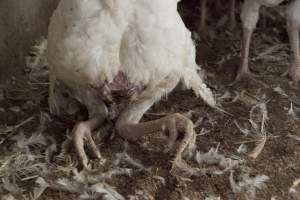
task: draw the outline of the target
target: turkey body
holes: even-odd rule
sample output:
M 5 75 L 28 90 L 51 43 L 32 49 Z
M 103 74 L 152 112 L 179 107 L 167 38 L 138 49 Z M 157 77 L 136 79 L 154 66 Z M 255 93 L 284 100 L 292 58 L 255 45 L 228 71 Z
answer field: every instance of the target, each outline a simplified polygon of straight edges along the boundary
M 119 54 L 121 39 L 125 29 L 128 25 L 129 19 L 133 10 L 131 0 L 118 1 L 118 4 L 110 4 L 109 1 L 89 0 L 65 0 L 60 2 L 58 7 L 52 16 L 48 34 L 48 41 L 47 58 L 52 71 L 57 77 L 71 88 L 86 85 L 91 85 L 98 86 L 106 81 L 110 82 L 120 69 Z M 118 6 L 124 8 L 115 8 L 111 6 Z
M 47 56 L 50 67 L 50 85 L 49 104 L 55 104 L 52 96 L 55 79 L 67 85 L 74 97 L 86 106 L 89 112 L 89 119 L 76 125 L 73 130 L 75 146 L 83 166 L 87 167 L 87 159 L 83 147 L 83 139 L 88 140 L 96 156 L 101 157 L 91 137 L 91 132 L 103 122 L 107 115 L 107 109 L 103 99 L 106 93 L 104 89 L 110 91 L 112 87 L 117 85 L 118 90 L 126 90 L 133 85 L 144 89 L 128 105 L 120 115 L 116 123 L 116 129 L 123 138 L 134 141 L 143 135 L 162 130 L 164 126 L 168 128 L 170 138 L 167 146 L 171 148 L 177 140 L 177 129 L 185 134 L 185 138 L 177 152 L 177 156 L 180 161 L 182 151 L 194 143 L 194 135 L 192 122 L 180 114 L 171 115 L 154 121 L 139 123 L 142 116 L 150 107 L 164 95 L 172 91 L 181 79 L 188 88 L 192 88 L 196 95 L 200 96 L 210 105 L 214 107 L 215 103 L 212 93 L 203 82 L 197 71 L 199 68 L 195 62 L 195 49 L 190 33 L 184 25 L 177 11 L 177 0 L 137 0 L 63 0 L 52 16 L 49 28 Z M 126 80 L 121 84 L 117 84 L 118 80 Z
M 195 61 L 195 52 L 190 32 L 186 28 L 177 12 L 177 4 L 172 0 L 158 1 L 140 0 L 135 3 L 134 19 L 130 24 L 124 35 L 122 42 L 120 54 L 122 64 L 126 74 L 128 74 L 130 81 L 139 84 L 139 83 L 152 85 L 154 83 L 170 74 L 173 74 L 179 77 L 183 77 L 186 69 L 198 70 Z

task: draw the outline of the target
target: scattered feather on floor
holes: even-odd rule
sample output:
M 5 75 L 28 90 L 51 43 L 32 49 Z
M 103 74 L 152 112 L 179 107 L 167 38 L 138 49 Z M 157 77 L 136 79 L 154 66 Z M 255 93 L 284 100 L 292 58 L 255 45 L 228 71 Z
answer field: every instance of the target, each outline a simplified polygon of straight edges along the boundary
M 12 194 L 7 194 L 2 196 L 1 195 L 1 200 L 15 200 L 14 196 L 10 195 Z
M 137 190 L 134 195 L 129 195 L 127 199 L 130 200 L 155 200 L 155 198 L 150 194 L 146 191 L 142 190 Z
M 247 200 L 251 200 L 256 199 L 256 193 L 257 189 L 262 189 L 266 186 L 265 183 L 265 182 L 269 180 L 269 177 L 265 175 L 258 175 L 254 177 L 250 177 L 249 174 L 245 173 L 241 175 L 238 177 L 239 181 L 237 183 L 234 179 L 233 175 L 233 171 L 231 171 L 230 178 L 230 184 L 233 192 L 238 195 L 241 195 L 241 197 L 246 199 Z
M 267 140 L 266 122 L 269 120 L 268 112 L 267 107 L 265 102 L 261 102 L 261 103 L 254 104 L 250 110 L 249 115 L 249 120 L 248 120 L 251 127 L 251 129 L 248 129 L 241 127 L 237 121 L 234 121 L 235 124 L 240 131 L 241 132 L 247 137 L 251 137 L 251 139 L 241 142 L 242 144 L 247 143 L 254 142 L 256 146 L 253 151 L 249 154 L 249 157 L 256 159 L 263 149 Z
M 288 116 L 289 116 L 294 120 L 300 119 L 299 118 L 295 112 L 294 107 L 292 101 L 290 104 L 290 107 L 288 111 Z
M 295 199 L 299 200 L 300 198 L 300 178 L 296 179 L 295 182 L 294 180 L 292 185 L 289 189 L 289 193 L 294 197 L 295 197 Z
M 267 108 L 266 103 L 261 103 L 257 105 L 253 106 L 250 112 L 250 118 L 251 122 L 255 124 L 254 120 L 254 114 L 253 114 L 255 109 L 258 108 L 260 112 L 261 117 L 260 126 L 257 130 L 255 127 L 257 126 L 253 125 L 251 126 L 256 129 L 256 131 L 257 141 L 255 142 L 256 146 L 252 152 L 252 153 L 249 154 L 249 157 L 256 159 L 257 157 L 262 151 L 264 147 L 267 140 L 267 135 L 265 125 L 267 120 L 269 120 Z
M 247 146 L 245 144 L 242 144 L 238 147 L 237 152 L 237 153 L 241 154 L 245 154 L 247 151 Z
M 21 188 L 15 183 L 11 182 L 12 181 L 8 178 L 10 177 L 5 177 L 3 178 L 2 179 L 2 185 L 1 183 L 2 188 L 11 193 L 12 194 L 19 194 L 25 191 Z
M 28 153 L 15 153 L 10 156 L 7 156 L 0 160 L 0 178 L 4 177 L 12 179 L 20 179 L 25 180 L 29 178 L 32 178 L 39 175 L 43 173 L 47 173 L 47 169 L 46 164 L 38 160 L 42 157 Z
M 34 200 L 38 199 L 49 186 L 49 184 L 43 179 L 45 178 L 39 177 L 38 177 L 35 182 L 39 185 L 35 187 L 31 195 L 32 196 L 32 200 Z
M 206 171 L 206 173 L 210 174 L 221 175 L 230 170 L 238 166 L 242 161 L 242 160 L 232 158 L 228 158 L 218 152 L 218 147 L 216 148 L 212 148 L 206 153 L 202 153 L 198 151 L 195 156 L 195 161 L 197 162 L 201 169 Z M 205 169 L 203 169 L 203 165 L 207 165 L 208 167 Z M 217 168 L 212 167 L 214 166 L 217 166 Z
M 129 168 L 125 168 L 113 167 L 112 168 L 105 172 L 103 172 L 99 173 L 98 171 L 92 172 L 84 171 L 78 172 L 76 168 L 73 171 L 74 176 L 73 177 L 74 180 L 79 183 L 91 184 L 95 184 L 95 183 L 107 181 L 113 178 L 113 177 L 122 175 L 125 176 L 131 176 L 133 170 Z
M 149 169 L 148 169 L 144 166 L 138 161 L 137 161 L 131 157 L 124 151 L 124 152 L 116 154 L 117 159 L 114 161 L 114 165 L 118 166 L 122 165 L 126 164 L 124 165 L 129 165 L 131 167 L 138 169 L 142 171 L 149 171 Z
M 276 87 L 272 89 L 279 94 L 284 97 L 289 97 L 283 89 L 279 86 Z
M 293 139 L 297 141 L 300 141 L 300 136 L 289 134 L 288 133 L 288 137 Z
M 217 197 L 212 195 L 210 196 L 205 198 L 205 200 L 221 200 L 221 197 L 219 196 Z
M 164 187 L 166 185 L 166 181 L 165 178 L 161 177 L 161 176 L 156 175 L 152 177 L 153 179 L 158 180 Z

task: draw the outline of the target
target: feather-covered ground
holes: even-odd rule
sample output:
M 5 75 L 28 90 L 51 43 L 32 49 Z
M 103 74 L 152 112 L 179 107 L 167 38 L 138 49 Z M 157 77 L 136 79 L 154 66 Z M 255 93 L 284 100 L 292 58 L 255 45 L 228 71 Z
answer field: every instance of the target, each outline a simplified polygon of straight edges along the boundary
M 214 200 L 221 199 L 300 199 L 300 91 L 291 85 L 288 78 L 279 76 L 289 67 L 290 53 L 283 19 L 275 23 L 270 16 L 265 22 L 268 26 L 262 23 L 253 38 L 251 53 L 251 67 L 259 76 L 255 80 L 244 80 L 234 85 L 230 85 L 239 62 L 240 32 L 239 28 L 231 32 L 224 29 L 224 25 L 217 29 L 210 28 L 210 38 L 197 38 L 198 62 L 208 71 L 208 82 L 220 104 L 230 114 L 223 114 L 206 106 L 200 99 L 195 98 L 191 91 L 182 91 L 180 86 L 170 95 L 158 103 L 145 115 L 144 120 L 154 119 L 175 112 L 183 113 L 194 121 L 197 134 L 197 152 L 188 162 L 191 166 L 201 168 L 201 173 L 190 175 L 175 176 L 170 173 L 172 156 L 161 152 L 163 144 L 159 133 L 135 143 L 126 143 L 113 132 L 113 122 L 107 122 L 94 136 L 100 150 L 106 159 L 106 163 L 99 163 L 96 159 L 92 161 L 94 171 L 88 173 L 79 169 L 76 156 L 68 135 L 76 121 L 85 117 L 86 113 L 69 102 L 68 112 L 58 117 L 50 115 L 47 106 L 47 67 L 44 67 L 41 60 L 28 60 L 30 67 L 26 68 L 20 77 L 10 76 L 0 87 L 0 195 L 2 199 L 129 199 L 135 200 L 146 199 Z M 191 12 L 195 7 L 191 4 L 190 7 L 182 7 L 181 11 L 189 28 L 196 30 L 197 11 Z M 272 8 L 267 14 L 280 18 Z M 226 24 L 226 19 L 220 18 L 218 22 Z

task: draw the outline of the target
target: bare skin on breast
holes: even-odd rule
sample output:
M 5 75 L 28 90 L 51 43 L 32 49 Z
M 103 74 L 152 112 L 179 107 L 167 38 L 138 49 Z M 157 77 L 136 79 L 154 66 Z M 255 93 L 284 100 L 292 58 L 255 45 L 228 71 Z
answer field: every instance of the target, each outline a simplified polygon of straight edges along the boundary
M 144 88 L 144 86 L 141 86 L 135 85 L 129 82 L 128 78 L 125 74 L 124 72 L 120 71 L 114 78 L 112 82 L 110 83 L 105 84 L 100 90 L 102 90 L 103 99 L 108 100 L 111 102 L 114 102 L 118 100 L 116 99 L 120 99 L 120 97 L 124 98 L 129 99 L 134 95 L 136 94 L 140 94 Z

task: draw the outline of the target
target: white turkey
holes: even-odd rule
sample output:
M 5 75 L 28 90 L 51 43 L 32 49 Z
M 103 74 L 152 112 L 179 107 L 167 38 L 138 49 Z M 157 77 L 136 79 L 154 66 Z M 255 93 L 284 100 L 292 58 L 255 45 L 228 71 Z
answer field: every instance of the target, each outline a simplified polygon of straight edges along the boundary
M 245 0 L 242 7 L 241 18 L 243 26 L 242 46 L 241 57 L 241 65 L 238 71 L 237 75 L 236 80 L 240 80 L 243 77 L 251 75 L 248 65 L 249 65 L 249 51 L 252 33 L 254 31 L 259 18 L 259 10 L 261 6 L 265 6 L 272 7 L 280 4 L 284 0 Z M 289 36 L 290 43 L 293 53 L 293 63 L 290 68 L 289 74 L 295 83 L 299 82 L 300 78 L 300 65 L 299 42 L 300 16 L 300 0 L 295 0 L 291 3 L 290 3 L 287 9 L 287 29 Z
M 177 11 L 178 0 L 67 0 L 62 0 L 53 15 L 49 27 L 47 57 L 50 67 L 50 85 L 49 104 L 52 112 L 58 107 L 55 99 L 54 86 L 55 79 L 65 84 L 76 99 L 86 106 L 89 113 L 89 119 L 76 124 L 73 130 L 73 141 L 83 167 L 88 168 L 88 159 L 84 149 L 84 141 L 88 143 L 97 157 L 102 158 L 93 140 L 91 133 L 102 124 L 108 113 L 110 102 L 116 100 L 111 97 L 111 93 L 122 93 L 124 99 L 128 99 L 126 106 L 119 115 L 115 125 L 118 134 L 126 140 L 133 141 L 144 135 L 165 130 L 168 132 L 167 150 L 171 150 L 176 142 L 176 156 L 175 163 L 180 162 L 182 153 L 192 148 L 195 138 L 192 121 L 180 114 L 172 114 L 157 120 L 140 123 L 143 114 L 156 102 L 163 96 L 171 92 L 181 80 L 187 87 L 192 89 L 196 95 L 201 97 L 212 107 L 216 106 L 211 90 L 203 83 L 202 78 L 197 72 L 199 68 L 195 62 L 195 49 L 190 33 L 184 25 Z M 185 134 L 181 142 L 177 143 L 179 133 Z

